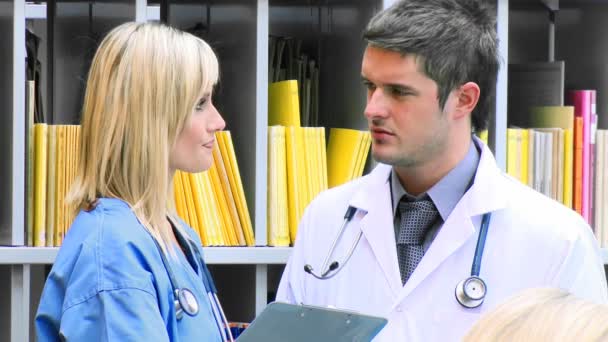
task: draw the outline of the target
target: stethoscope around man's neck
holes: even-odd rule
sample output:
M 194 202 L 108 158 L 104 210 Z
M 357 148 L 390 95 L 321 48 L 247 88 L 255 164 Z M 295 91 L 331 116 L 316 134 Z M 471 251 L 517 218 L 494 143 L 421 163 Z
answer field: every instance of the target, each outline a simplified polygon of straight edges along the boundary
M 455 296 L 457 300 L 463 307 L 470 308 L 476 308 L 482 304 L 486 295 L 487 287 L 480 275 L 481 264 L 491 213 L 489 212 L 483 215 L 475 252 L 472 265 L 470 276 L 458 283 L 455 289 Z M 351 257 L 353 253 L 360 241 L 363 233 L 360 231 L 351 246 L 343 262 L 339 263 L 336 259 L 329 265 L 329 261 L 335 250 L 337 244 L 343 235 L 345 230 L 357 211 L 355 207 L 349 206 L 345 213 L 343 222 L 338 233 L 334 239 L 322 266 L 323 273 L 319 274 L 315 273 L 313 267 L 309 264 L 304 265 L 305 272 L 320 280 L 326 280 L 332 278 L 341 270 Z
M 182 237 L 180 233 L 174 232 L 177 238 L 184 248 L 192 251 L 195 255 L 202 273 L 203 284 L 207 293 L 215 321 L 222 337 L 222 341 L 234 341 L 229 325 L 217 295 L 217 290 L 210 273 L 199 251 L 192 241 L 186 237 Z M 157 240 L 153 238 L 158 249 L 164 266 L 168 274 L 172 289 L 174 298 L 174 306 L 177 320 L 182 320 L 184 311 L 189 316 L 196 316 L 199 312 L 199 303 L 197 297 L 189 288 L 180 286 L 169 262 L 166 256 Z

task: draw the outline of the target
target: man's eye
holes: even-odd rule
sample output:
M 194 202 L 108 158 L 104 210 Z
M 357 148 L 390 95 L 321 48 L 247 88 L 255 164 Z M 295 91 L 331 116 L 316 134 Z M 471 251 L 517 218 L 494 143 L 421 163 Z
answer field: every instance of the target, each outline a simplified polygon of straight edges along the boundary
M 392 87 L 389 90 L 391 95 L 398 96 L 406 96 L 411 94 L 411 92 L 405 89 Z
M 372 83 L 368 81 L 364 81 L 363 84 L 368 90 L 372 90 L 376 89 L 376 86 Z

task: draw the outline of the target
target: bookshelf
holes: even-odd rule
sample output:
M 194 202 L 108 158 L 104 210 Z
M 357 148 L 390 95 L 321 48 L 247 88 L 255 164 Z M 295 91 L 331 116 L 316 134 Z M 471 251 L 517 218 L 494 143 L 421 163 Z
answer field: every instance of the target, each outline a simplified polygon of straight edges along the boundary
M 24 111 L 25 95 L 25 33 L 26 21 L 44 39 L 38 56 L 43 65 L 41 90 L 45 108 L 53 123 L 73 123 L 78 121 L 87 55 L 94 51 L 95 43 L 87 34 L 100 34 L 125 21 L 152 21 L 164 19 L 171 25 L 184 29 L 201 22 L 209 29 L 205 38 L 217 52 L 221 67 L 221 79 L 215 102 L 232 132 L 246 197 L 254 227 L 257 247 L 205 247 L 205 257 L 216 280 L 227 315 L 231 320 L 250 320 L 265 307 L 270 292 L 276 291 L 277 281 L 292 249 L 267 247 L 266 224 L 267 113 L 268 53 L 269 34 L 298 36 L 318 59 L 321 69 L 320 123 L 327 127 L 366 128 L 362 113 L 365 103 L 365 89 L 359 85 L 360 63 L 364 46 L 359 34 L 370 17 L 380 8 L 390 6 L 395 0 L 243 0 L 204 1 L 167 0 L 53 1 L 31 4 L 21 0 L 0 0 L 0 157 L 4 162 L 0 164 L 0 179 L 12 181 L 3 183 L 0 193 L 0 246 L 0 266 L 0 341 L 34 341 L 33 319 L 48 267 L 55 259 L 59 248 L 38 248 L 18 247 L 24 245 L 25 131 Z M 608 8 L 597 0 L 489 0 L 496 3 L 501 55 L 505 63 L 521 56 L 521 50 L 544 55 L 546 49 L 537 40 L 547 41 L 548 29 L 541 24 L 546 17 L 546 6 L 570 7 L 566 13 L 576 16 L 578 9 L 593 6 L 602 6 L 604 19 L 608 17 Z M 502 67 L 497 82 L 495 115 L 490 117 L 489 144 L 501 169 L 506 168 L 507 71 Z M 601 20 L 580 24 L 594 31 L 593 40 L 601 41 Z M 598 99 L 598 112 L 608 110 L 608 98 Z M 523 50 L 512 48 L 523 40 L 527 42 Z M 608 264 L 608 250 L 602 249 L 604 262 Z M 608 48 L 603 48 L 602 59 L 607 60 Z M 560 33 L 559 25 L 556 34 L 558 44 Z M 520 30 L 528 26 L 533 32 Z M 584 77 L 594 78 L 588 71 Z M 598 93 L 605 89 L 598 86 Z
M 586 206 L 590 224 L 595 228 L 596 236 L 603 248 L 608 247 L 606 236 L 606 224 L 602 217 L 606 215 L 606 203 L 601 210 L 603 193 L 606 194 L 606 184 L 602 185 L 602 178 L 596 178 L 606 167 L 596 167 L 593 155 L 601 153 L 594 135 L 594 126 L 599 130 L 608 130 L 608 99 L 605 95 L 608 90 L 608 84 L 605 76 L 608 71 L 606 60 L 608 56 L 608 42 L 605 38 L 605 21 L 608 16 L 608 2 L 595 0 L 552 0 L 549 4 L 516 0 L 511 8 L 509 22 L 510 27 L 509 52 L 509 62 L 526 65 L 537 62 L 558 61 L 563 64 L 563 90 L 586 89 L 595 90 L 597 95 L 596 102 L 597 123 L 585 123 L 583 131 L 589 129 L 590 134 L 589 163 L 582 163 L 588 166 L 589 172 L 583 171 L 582 179 L 588 179 L 589 186 L 584 185 L 582 190 L 591 194 L 590 199 L 582 199 L 588 202 Z M 568 105 L 567 96 L 564 104 Z M 509 118 L 514 114 L 510 111 Z M 604 261 L 606 261 L 604 248 Z

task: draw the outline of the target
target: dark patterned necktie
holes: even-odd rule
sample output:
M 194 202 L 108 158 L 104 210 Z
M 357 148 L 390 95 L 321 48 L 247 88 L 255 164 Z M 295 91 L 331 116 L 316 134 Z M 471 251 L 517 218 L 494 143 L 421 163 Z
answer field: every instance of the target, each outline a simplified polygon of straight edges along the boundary
M 398 258 L 402 284 L 405 284 L 417 266 L 424 254 L 423 244 L 426 233 L 437 217 L 438 212 L 435 206 L 431 200 L 421 200 L 413 202 L 402 201 L 398 204 L 401 217 L 400 226 L 400 230 L 397 245 Z

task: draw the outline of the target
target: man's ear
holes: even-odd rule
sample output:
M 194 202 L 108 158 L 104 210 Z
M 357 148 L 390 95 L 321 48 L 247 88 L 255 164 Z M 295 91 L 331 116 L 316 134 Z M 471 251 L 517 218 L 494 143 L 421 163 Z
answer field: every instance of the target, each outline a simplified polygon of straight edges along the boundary
M 457 96 L 455 110 L 456 118 L 460 118 L 467 115 L 471 114 L 478 102 L 480 95 L 480 89 L 478 85 L 474 82 L 467 82 L 455 90 L 455 95 Z

